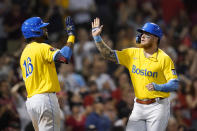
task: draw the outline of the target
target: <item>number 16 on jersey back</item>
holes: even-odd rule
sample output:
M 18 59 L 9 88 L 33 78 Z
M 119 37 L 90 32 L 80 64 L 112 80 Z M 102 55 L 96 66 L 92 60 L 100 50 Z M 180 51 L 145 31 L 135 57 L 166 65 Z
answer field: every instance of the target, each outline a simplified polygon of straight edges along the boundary
M 31 58 L 29 57 L 28 56 L 27 60 L 24 60 L 24 64 L 23 65 L 25 68 L 26 73 L 26 77 L 27 79 L 30 75 L 31 77 L 31 75 L 33 71 L 33 65 L 31 63 Z

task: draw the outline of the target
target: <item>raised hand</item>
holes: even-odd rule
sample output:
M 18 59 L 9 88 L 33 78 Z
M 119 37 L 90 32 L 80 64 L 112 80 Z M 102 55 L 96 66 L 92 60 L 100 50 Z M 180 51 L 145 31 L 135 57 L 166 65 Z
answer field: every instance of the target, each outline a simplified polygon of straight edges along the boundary
M 102 24 L 100 27 L 100 20 L 101 19 L 97 18 L 93 20 L 95 21 L 92 22 L 92 36 L 94 37 L 95 36 L 99 36 L 101 33 L 103 26 Z
M 75 28 L 74 23 L 71 17 L 69 15 L 65 20 L 66 28 L 67 34 L 70 35 L 75 35 Z

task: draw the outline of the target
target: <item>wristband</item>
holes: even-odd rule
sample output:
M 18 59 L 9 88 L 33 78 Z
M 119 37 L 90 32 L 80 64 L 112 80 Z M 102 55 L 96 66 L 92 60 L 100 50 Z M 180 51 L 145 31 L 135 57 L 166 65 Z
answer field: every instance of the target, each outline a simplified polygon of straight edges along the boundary
M 67 43 L 74 43 L 75 39 L 75 36 L 74 35 L 70 35 L 68 38 Z
M 92 29 L 92 33 L 96 31 L 96 30 L 100 28 L 98 27 L 96 27 Z
M 100 35 L 96 36 L 93 36 L 94 41 L 97 43 L 102 41 L 102 39 Z

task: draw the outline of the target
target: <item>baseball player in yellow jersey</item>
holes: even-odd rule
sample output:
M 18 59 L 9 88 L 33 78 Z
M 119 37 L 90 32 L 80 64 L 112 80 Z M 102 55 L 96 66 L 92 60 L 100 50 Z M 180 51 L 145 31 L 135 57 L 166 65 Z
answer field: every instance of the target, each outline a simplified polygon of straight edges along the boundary
M 110 49 L 101 38 L 100 34 L 102 30 L 103 26 L 100 26 L 100 21 L 97 17 L 92 23 L 92 34 L 95 41 L 97 47 L 103 56 L 107 59 L 111 61 L 125 66 L 129 70 L 135 94 L 135 100 L 134 107 L 130 116 L 126 127 L 126 131 L 165 131 L 170 113 L 170 105 L 168 99 L 170 92 L 176 90 L 178 87 L 178 80 L 174 65 L 170 57 L 158 47 L 159 42 L 162 36 L 162 31 L 158 25 L 150 22 L 146 23 L 142 28 L 137 30 L 141 34 L 136 37 L 136 42 L 139 43 L 139 48 L 130 48 L 124 49 L 120 51 Z
M 23 79 L 25 83 L 26 89 L 28 94 L 26 104 L 27 110 L 32 120 L 33 126 L 36 131 L 60 131 L 60 109 L 56 95 L 56 92 L 60 92 L 60 86 L 58 81 L 57 74 L 55 66 L 55 62 L 64 63 L 68 63 L 70 59 L 72 54 L 72 50 L 75 38 L 74 31 L 75 33 L 74 25 L 71 17 L 67 17 L 65 21 L 66 25 L 66 30 L 68 34 L 68 38 L 67 43 L 62 49 L 56 49 L 45 43 L 44 42 L 48 37 L 47 33 L 47 29 L 45 27 L 50 23 L 44 23 L 40 17 L 33 17 L 24 21 L 21 28 L 24 37 L 25 37 L 27 44 L 22 53 L 20 60 L 20 67 L 21 65 Z

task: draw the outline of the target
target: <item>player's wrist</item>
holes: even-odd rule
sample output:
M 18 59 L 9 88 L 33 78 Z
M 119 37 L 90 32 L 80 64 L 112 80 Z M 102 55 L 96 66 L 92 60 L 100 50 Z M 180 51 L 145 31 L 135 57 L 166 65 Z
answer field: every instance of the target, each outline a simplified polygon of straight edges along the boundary
M 73 35 L 69 35 L 67 42 L 67 43 L 71 43 L 74 44 L 75 40 L 75 36 Z
M 101 42 L 102 40 L 101 36 L 99 35 L 95 36 L 93 36 L 94 41 L 97 43 Z
M 74 25 L 72 26 L 70 26 L 66 28 L 66 29 L 68 36 L 74 35 L 75 37 L 75 29 Z
M 163 90 L 162 89 L 161 86 L 160 86 L 157 84 L 153 82 L 152 85 L 153 83 L 154 90 L 159 91 Z

